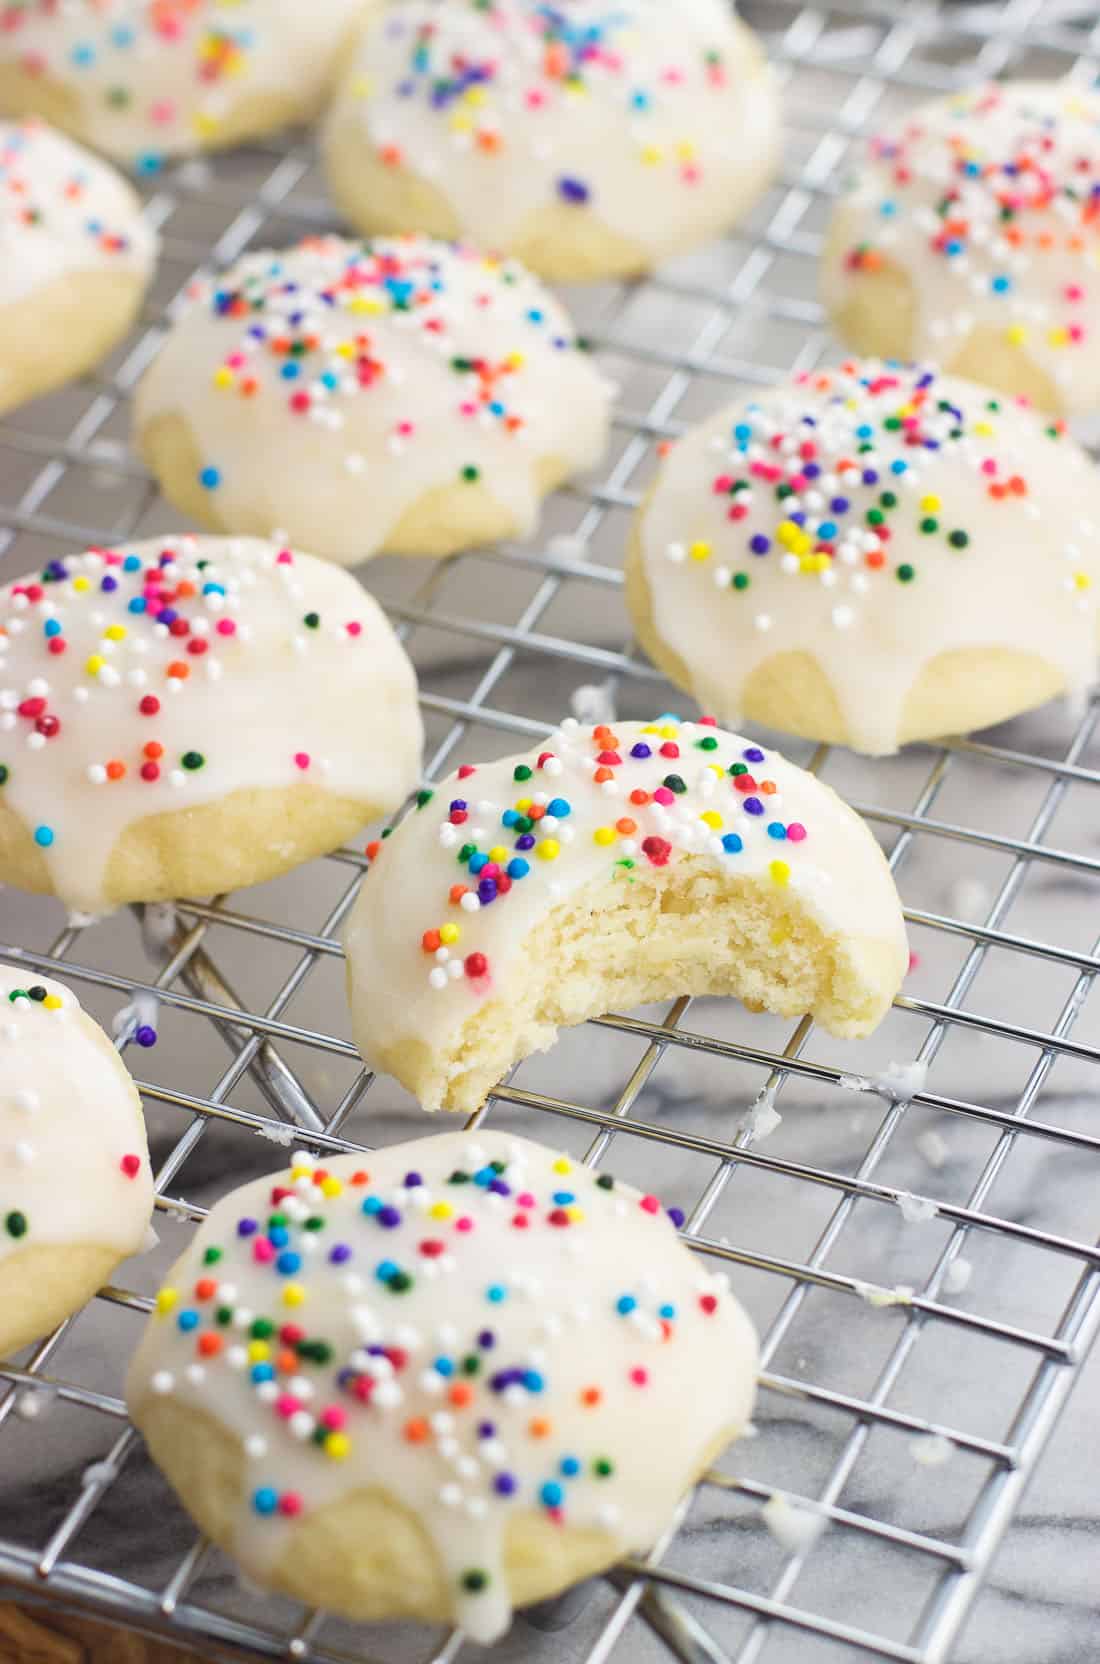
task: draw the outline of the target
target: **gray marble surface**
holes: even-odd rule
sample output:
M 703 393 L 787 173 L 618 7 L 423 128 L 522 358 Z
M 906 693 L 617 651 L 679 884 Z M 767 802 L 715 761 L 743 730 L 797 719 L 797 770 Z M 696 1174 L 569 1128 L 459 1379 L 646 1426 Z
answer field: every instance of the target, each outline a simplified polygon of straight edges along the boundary
M 701 1491 L 665 1563 L 764 1600 L 776 1594 L 810 1617 L 904 1643 L 922 1634 L 941 1568 L 930 1556 L 834 1520 L 796 1571 L 761 1519 L 760 1501 L 775 1489 L 949 1544 L 970 1544 L 991 1461 L 957 1447 L 937 1466 L 909 1429 L 878 1425 L 853 1444 L 850 1414 L 796 1395 L 804 1383 L 992 1443 L 1008 1442 L 1043 1355 L 995 1334 L 868 1303 L 850 1283 L 931 1290 L 941 1304 L 1032 1336 L 1054 1336 L 1078 1280 L 1080 1261 L 1018 1237 L 976 1228 L 950 1250 L 969 1266 L 967 1286 L 940 1286 L 953 1228 L 942 1216 L 910 1224 L 892 1201 L 867 1194 L 850 1203 L 805 1169 L 928 1197 L 1040 1232 L 1091 1244 L 1100 1230 L 1100 1153 L 1022 1133 L 998 1167 L 998 1127 L 943 1102 L 1012 1116 L 1025 1098 L 1031 1120 L 1095 1137 L 1099 998 L 1057 957 L 990 947 L 958 1002 L 986 1026 L 949 1025 L 940 1035 L 926 1006 L 947 1001 L 972 948 L 967 922 L 1085 956 L 1094 951 L 1100 916 L 1096 874 L 1036 859 L 1014 880 L 1012 850 L 921 830 L 899 851 L 898 878 L 907 907 L 958 926 L 915 925 L 907 999 L 872 1040 L 852 1047 L 812 1032 L 800 1053 L 807 1064 L 869 1076 L 928 1055 L 926 1094 L 906 1108 L 794 1072 L 779 1089 L 780 1126 L 715 1189 L 719 1158 L 684 1147 L 686 1137 L 728 1146 L 770 1075 L 758 1053 L 782 1053 L 792 1027 L 720 1002 L 696 1001 L 679 1026 L 750 1050 L 747 1058 L 670 1045 L 656 1061 L 603 1162 L 691 1211 L 708 1196 L 705 1236 L 734 1250 L 733 1283 L 768 1340 L 767 1369 L 788 1386 L 761 1392 L 757 1436 L 720 1464 L 745 1489 Z M 788 76 L 789 154 L 784 177 L 741 236 L 674 265 L 660 286 L 589 291 L 574 302 L 621 388 L 621 422 L 596 494 L 561 493 L 527 557 L 470 556 L 430 578 L 432 618 L 408 637 L 428 700 L 430 750 L 451 741 L 451 710 L 480 706 L 451 762 L 515 748 L 514 721 L 553 721 L 605 675 L 598 655 L 622 651 L 628 631 L 617 583 L 568 575 L 550 592 L 545 563 L 619 571 L 630 504 L 649 478 L 653 453 L 635 437 L 640 418 L 656 436 L 712 411 L 743 374 L 773 375 L 831 353 L 814 300 L 813 259 L 830 200 L 860 127 L 941 84 L 969 52 L 984 70 L 1062 74 L 1075 60 L 1081 7 L 1059 5 L 1057 48 L 1039 40 L 1043 8 L 1031 0 L 971 9 L 974 35 L 951 34 L 934 8 L 881 5 L 817 11 L 779 2 L 756 9 Z M 1076 1389 L 950 1657 L 954 1664 L 1094 1664 L 1099 1655 L 1098 1363 L 1082 1366 Z M 938 823 L 1100 859 L 1096 783 L 1082 772 L 1051 797 L 1052 775 L 1011 757 L 1065 758 L 1100 772 L 1100 743 L 1077 714 L 1053 706 L 988 737 L 991 750 L 955 751 L 942 771 L 928 749 L 874 765 L 838 752 L 823 761 L 824 778 L 867 809 L 888 850 L 918 801 Z M 112 361 L 113 382 L 46 400 L 0 425 L 0 519 L 4 573 L 13 576 L 68 548 L 79 534 L 147 535 L 176 525 L 126 453 L 125 389 L 152 348 L 145 334 Z M 283 242 L 327 218 L 315 169 L 247 152 L 155 183 L 151 210 L 167 231 L 154 311 L 171 304 L 202 247 Z M 0 1543 L 39 1553 L 81 1496 L 82 1477 L 112 1449 L 119 1422 L 59 1398 L 0 1426 Z M 162 1587 L 193 1539 L 180 1510 L 137 1449 L 67 1548 L 68 1558 L 151 1591 Z M 712 1641 L 692 1658 L 794 1664 L 865 1659 L 866 1652 L 776 1623 L 764 1632 L 739 1608 L 668 1590 L 673 1607 L 634 1617 L 597 1655 L 636 1664 L 672 1658 L 659 1627 L 697 1621 Z M 171 1094 L 211 1094 L 240 1042 L 165 1001 L 157 1012 L 158 1046 L 128 1057 L 145 1082 L 153 1151 L 163 1161 L 191 1120 Z M 519 1070 L 515 1085 L 607 1115 L 647 1053 L 644 1036 L 590 1026 Z M 619 1591 L 602 1581 L 534 1627 L 524 1619 L 493 1656 L 503 1664 L 582 1664 L 618 1611 Z M 55 1377 L 115 1398 L 141 1317 L 101 1300 L 75 1321 L 48 1366 Z M 246 1128 L 212 1119 L 167 1191 L 204 1207 L 235 1184 L 278 1167 L 283 1151 Z M 213 923 L 202 946 L 249 1010 L 267 1010 L 299 962 L 293 947 Z M 320 930 L 352 877 L 349 867 L 326 861 L 232 902 L 244 915 L 309 932 Z M 208 1611 L 290 1634 L 302 1615 L 239 1584 L 226 1561 L 211 1555 L 187 1595 Z M 130 914 L 83 930 L 67 957 L 96 975 L 154 979 L 159 970 Z M 351 1112 L 342 1135 L 366 1145 L 422 1136 L 434 1128 L 390 1081 L 379 1081 Z M 339 962 L 324 958 L 285 1003 L 287 1022 L 347 1039 Z M 379 1664 L 412 1664 L 431 1655 L 439 1638 L 413 1629 L 350 1630 L 331 1624 L 318 1643 Z M 357 1079 L 352 1062 L 318 1048 L 291 1042 L 279 1048 L 309 1102 L 327 1117 Z M 0 890 L 0 943 L 45 953 L 66 922 L 56 905 Z M 491 1119 L 584 1155 L 593 1130 L 575 1118 L 498 1102 Z M 159 1215 L 160 1245 L 119 1273 L 120 1285 L 149 1294 L 182 1242 L 184 1225 Z M 399 614 L 426 582 L 422 565 L 377 561 L 364 579 Z M 629 668 L 605 693 L 625 718 L 683 702 Z M 1049 1034 L 1068 1012 L 1083 1055 L 1058 1055 L 1037 1081 L 1040 1049 L 1010 1031 Z M 500 633 L 536 628 L 544 640 L 503 660 L 462 630 L 468 619 Z M 233 1110 L 272 1116 L 261 1085 L 247 1072 L 223 1096 Z M 109 1023 L 126 993 L 74 977 L 88 1008 Z M 789 1268 L 813 1263 L 842 1282 L 793 1295 Z M 653 1142 L 630 1130 L 641 1123 L 682 1142 Z M 66 466 L 42 464 L 66 440 Z

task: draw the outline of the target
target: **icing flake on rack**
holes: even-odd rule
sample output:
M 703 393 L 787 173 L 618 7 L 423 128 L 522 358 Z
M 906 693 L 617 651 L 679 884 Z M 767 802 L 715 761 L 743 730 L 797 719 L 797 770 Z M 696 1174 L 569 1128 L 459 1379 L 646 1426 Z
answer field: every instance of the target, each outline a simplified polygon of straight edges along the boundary
M 479 950 L 463 951 L 463 936 L 470 933 L 473 915 L 507 901 L 517 887 L 535 885 L 550 897 L 558 887 L 559 862 L 568 872 L 573 852 L 582 853 L 587 868 L 593 845 L 606 856 L 606 876 L 628 881 L 637 867 L 664 868 L 684 853 L 706 853 L 731 864 L 764 835 L 772 847 L 766 870 L 773 885 L 787 887 L 792 869 L 779 853 L 784 845 L 802 845 L 809 834 L 801 821 L 786 819 L 767 751 L 718 730 L 712 719 L 684 726 L 668 716 L 648 725 L 629 724 L 633 736 L 625 745 L 607 724 L 580 730 L 575 720 L 564 722 L 557 740 L 512 772 L 515 795 L 506 805 L 476 800 L 478 769 L 466 764 L 442 789 L 448 804 L 438 832 L 439 851 L 451 854 L 463 875 L 448 887 L 439 925 L 424 932 L 419 943 L 430 987 L 441 992 L 463 978 L 478 996 L 490 992 L 494 968 L 489 955 Z M 597 819 L 588 803 L 574 801 L 578 785 L 587 798 L 596 787 L 606 814 Z M 417 807 L 422 812 L 437 794 L 422 790 Z M 367 854 L 375 860 L 384 847 L 381 841 L 369 844 Z M 385 882 L 385 863 L 374 882 Z
M 74 272 L 95 269 L 146 272 L 155 253 L 155 236 L 140 216 L 140 205 L 129 188 L 108 166 L 67 139 L 34 121 L 17 124 L 0 122 L 0 303 L 13 301 L 48 282 Z
M 737 1423 L 749 1390 L 732 1347 L 742 1320 L 722 1278 L 700 1270 L 674 1241 L 684 1213 L 548 1150 L 501 1134 L 455 1135 L 320 1165 L 301 1151 L 269 1191 L 262 1180 L 218 1205 L 171 1284 L 162 1289 L 127 1391 L 139 1415 L 144 1395 L 174 1396 L 220 1417 L 238 1434 L 250 1460 L 239 1528 L 248 1563 L 276 1558 L 283 1526 L 360 1487 L 377 1486 L 417 1513 L 442 1554 L 462 1624 L 477 1640 L 493 1639 L 509 1621 L 503 1540 L 514 1513 L 535 1511 L 558 1526 L 600 1529 L 622 1544 L 648 1540 L 653 1509 L 670 1504 L 709 1440 Z M 682 1450 L 641 1462 L 625 1431 L 654 1430 L 673 1407 L 667 1395 L 705 1368 L 691 1436 Z

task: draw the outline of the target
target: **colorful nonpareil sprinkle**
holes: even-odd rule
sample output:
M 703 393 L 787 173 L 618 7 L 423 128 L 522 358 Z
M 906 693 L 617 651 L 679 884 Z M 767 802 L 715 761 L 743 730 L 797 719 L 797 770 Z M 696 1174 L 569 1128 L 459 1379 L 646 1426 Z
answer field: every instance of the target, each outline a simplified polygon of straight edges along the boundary
M 635 1486 L 644 1491 L 653 1456 L 627 1446 L 622 1420 L 656 1428 L 685 1381 L 707 1356 L 728 1371 L 725 1382 L 710 1378 L 677 1468 L 705 1443 L 715 1406 L 744 1399 L 744 1361 L 729 1345 L 737 1314 L 723 1279 L 694 1264 L 674 1240 L 684 1214 L 561 1155 L 501 1134 L 459 1134 L 359 1157 L 319 1161 L 302 1151 L 269 1189 L 258 1183 L 221 1204 L 156 1302 L 156 1314 L 128 1385 L 131 1402 L 173 1395 L 223 1419 L 241 1436 L 249 1461 L 241 1504 L 243 1537 L 262 1547 L 282 1519 L 312 1516 L 349 1488 L 380 1481 L 411 1510 L 440 1549 L 464 1624 L 483 1639 L 500 1630 L 509 1610 L 501 1544 L 513 1512 L 535 1512 L 558 1526 L 596 1527 L 628 1539 L 643 1526 L 623 1506 Z

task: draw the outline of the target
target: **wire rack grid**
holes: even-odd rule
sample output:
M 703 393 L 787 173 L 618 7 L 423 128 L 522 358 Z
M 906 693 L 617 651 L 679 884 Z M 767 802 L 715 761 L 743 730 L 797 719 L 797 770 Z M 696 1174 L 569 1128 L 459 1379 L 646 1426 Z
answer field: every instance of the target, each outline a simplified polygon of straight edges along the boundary
M 920 959 L 878 1045 L 838 1049 L 803 1022 L 794 1029 L 701 1000 L 638 1016 L 611 1015 L 504 1083 L 483 1114 L 678 1193 L 691 1246 L 731 1271 L 765 1338 L 758 1439 L 712 1470 L 653 1555 L 523 1623 L 497 1653 L 507 1659 L 748 1664 L 872 1657 L 913 1664 L 947 1661 L 1100 1328 L 1096 1192 L 1100 1142 L 1081 1106 L 1100 1060 L 1100 1029 L 1088 1007 L 1100 946 L 1088 933 L 1100 879 L 1088 812 L 1100 779 L 1098 709 L 1033 718 L 989 742 L 957 741 L 873 766 L 823 748 L 792 752 L 852 796 L 887 843 Z M 628 645 L 620 598 L 622 533 L 659 443 L 714 406 L 735 382 L 764 382 L 833 353 L 814 294 L 813 268 L 827 211 L 852 148 L 881 117 L 974 77 L 1012 72 L 1095 78 L 1100 28 L 1082 7 L 1025 0 L 982 7 L 857 0 L 844 9 L 776 0 L 753 11 L 786 85 L 791 138 L 786 171 L 748 229 L 645 283 L 575 296 L 593 343 L 622 382 L 615 453 L 604 477 L 558 494 L 536 547 L 485 551 L 431 569 L 380 561 L 368 571 L 419 666 L 434 777 L 468 744 L 471 756 L 541 735 L 569 701 L 646 715 L 671 695 Z M 58 923 L 53 905 L 0 896 L 0 953 L 71 980 L 95 1009 L 131 1003 L 118 1044 L 132 1045 L 135 1001 L 156 997 L 162 1046 L 140 1055 L 166 1252 L 228 1187 L 275 1163 L 289 1135 L 320 1153 L 430 1132 L 391 1086 L 359 1068 L 338 996 L 340 932 L 367 863 L 344 851 L 239 901 L 189 902 L 104 924 Z M 416 1629 L 356 1631 L 249 1591 L 187 1526 L 149 1469 L 120 1397 L 121 1371 L 166 1255 L 151 1254 L 23 1360 L 0 1365 L 0 1574 L 25 1599 L 50 1601 L 197 1646 L 206 1656 L 450 1664 L 465 1641 Z M 73 546 L 145 535 L 172 523 L 125 444 L 126 401 L 194 269 L 331 223 L 308 142 L 175 169 L 150 184 L 148 214 L 164 233 L 164 272 L 140 331 L 99 378 L 10 417 L 0 428 L 0 569 L 11 576 Z M 847 1095 L 896 1056 L 919 1063 L 916 1094 Z M 784 1108 L 784 1127 L 765 1148 L 743 1113 L 759 1096 Z M 779 1495 L 802 1527 L 775 1544 L 759 1522 L 760 1503 Z M 931 1193 L 938 1211 L 917 1230 L 911 1190 Z M 60 1460 L 69 1445 L 95 1460 Z

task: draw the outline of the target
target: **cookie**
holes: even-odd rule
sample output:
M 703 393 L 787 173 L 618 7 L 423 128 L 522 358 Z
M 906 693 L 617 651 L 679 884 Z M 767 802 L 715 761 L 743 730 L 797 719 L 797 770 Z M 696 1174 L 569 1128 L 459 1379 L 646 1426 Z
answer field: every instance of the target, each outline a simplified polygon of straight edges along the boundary
M 324 154 L 331 195 L 352 224 L 365 234 L 413 229 L 512 253 L 552 282 L 632 275 L 716 237 L 737 223 L 763 192 L 777 168 L 780 144 L 777 92 L 755 38 L 721 0 L 629 0 L 610 8 L 600 0 L 575 0 L 567 9 L 526 0 L 416 0 L 370 20 L 324 127 Z
M 35 121 L 20 124 L 0 122 L 0 414 L 68 382 L 97 364 L 125 334 L 136 318 L 156 260 L 158 238 L 143 218 L 139 198 L 115 170 L 70 140 Z
M 662 720 L 581 728 L 571 718 L 530 754 L 459 770 L 419 804 L 376 855 L 350 920 L 346 941 L 354 1036 L 370 1066 L 394 1075 L 430 1110 L 474 1111 L 512 1064 L 552 1045 L 559 1027 L 685 994 L 727 994 L 790 1018 L 812 1012 L 834 1035 L 865 1035 L 883 1018 L 907 968 L 907 946 L 899 899 L 882 853 L 867 827 L 827 786 L 772 752 L 710 724 Z
M 156 174 L 167 158 L 238 144 L 316 116 L 341 58 L 367 8 L 367 0 L 313 0 L 309 5 L 287 5 L 278 0 L 155 0 L 4 0 L 0 10 L 0 111 L 14 115 L 36 114 L 144 174 Z
M 675 446 L 635 524 L 626 593 L 639 639 L 672 680 L 729 723 L 746 717 L 793 734 L 883 755 L 910 741 L 981 729 L 1066 692 L 1082 694 L 1096 672 L 1100 474 L 1062 427 L 985 388 L 923 368 L 851 362 L 836 370 L 803 376 L 723 410 Z
M 201 1529 L 235 1557 L 250 1578 L 292 1597 L 360 1621 L 400 1617 L 457 1622 L 474 1641 L 489 1643 L 506 1631 L 513 1606 L 540 1600 L 657 1540 L 687 1488 L 749 1420 L 758 1358 L 753 1328 L 726 1285 L 676 1238 L 684 1215 L 603 1174 L 523 1139 L 479 1129 L 324 1162 L 295 1153 L 289 1173 L 247 1185 L 218 1203 L 169 1277 L 128 1374 L 127 1402 L 149 1448 Z
M 88 1301 L 122 1261 L 143 1248 L 153 1204 L 153 1188 L 140 1098 L 126 1069 L 104 1032 L 82 1010 L 71 990 L 34 972 L 0 962 L 0 1359 L 47 1333 Z
M 542 496 L 566 477 L 598 462 L 607 444 L 611 390 L 588 359 L 559 303 L 518 265 L 422 238 L 383 239 L 367 244 L 317 237 L 283 253 L 250 254 L 220 278 L 201 286 L 137 391 L 135 440 L 170 500 L 184 513 L 217 530 L 281 535 L 348 566 L 379 552 L 435 556 L 534 531 Z
M 422 735 L 413 669 L 378 606 L 350 577 L 325 563 L 261 541 L 173 537 L 70 556 L 0 590 L 0 881 L 60 896 L 69 906 L 95 915 L 127 902 L 210 894 L 268 879 L 337 846 L 373 819 L 397 807 L 418 779 Z
M 1100 190 L 1100 93 L 1066 82 L 985 85 L 930 103 L 872 142 L 868 159 L 834 212 L 823 267 L 824 297 L 839 333 L 857 351 L 893 358 L 929 360 L 1008 394 L 1027 397 L 1045 411 L 1071 416 L 1100 409 L 1100 288 L 1097 195 Z

